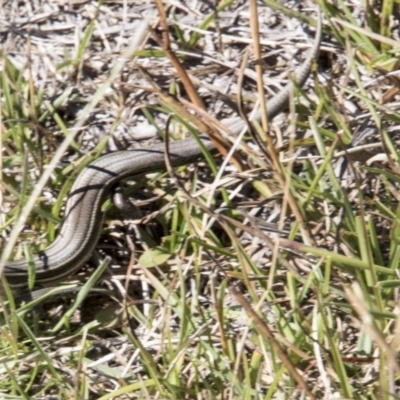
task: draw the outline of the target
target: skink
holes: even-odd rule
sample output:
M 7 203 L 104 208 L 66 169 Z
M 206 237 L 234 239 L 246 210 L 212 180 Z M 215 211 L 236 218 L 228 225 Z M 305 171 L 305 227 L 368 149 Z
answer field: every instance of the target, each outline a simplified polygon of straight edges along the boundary
M 75 272 L 88 260 L 98 241 L 104 217 L 101 207 L 116 182 L 128 177 L 165 169 L 165 145 L 161 143 L 138 150 L 120 151 L 102 156 L 83 170 L 76 180 L 67 199 L 65 215 L 60 231 L 55 241 L 46 249 L 33 256 L 33 262 L 35 266 L 35 282 L 40 283 L 59 281 Z M 197 160 L 203 155 L 196 139 L 190 138 L 170 143 L 169 148 L 170 158 L 172 166 L 178 166 L 188 164 Z M 305 62 L 296 74 L 297 85 L 303 86 L 309 76 L 313 60 L 318 57 L 322 33 L 322 21 L 320 10 L 318 10 L 318 24 L 314 44 Z M 4 273 L 8 282 L 13 287 L 23 287 L 27 285 L 28 267 L 27 260 L 9 261 L 5 266 Z M 289 83 L 286 87 L 267 103 L 267 114 L 270 121 L 287 107 L 289 97 L 293 84 Z M 238 135 L 245 126 L 245 122 L 239 118 L 230 118 L 221 121 L 233 135 Z M 200 139 L 209 152 L 215 152 L 216 148 L 208 137 L 201 136 Z M 251 118 L 258 121 L 260 117 L 260 110 Z

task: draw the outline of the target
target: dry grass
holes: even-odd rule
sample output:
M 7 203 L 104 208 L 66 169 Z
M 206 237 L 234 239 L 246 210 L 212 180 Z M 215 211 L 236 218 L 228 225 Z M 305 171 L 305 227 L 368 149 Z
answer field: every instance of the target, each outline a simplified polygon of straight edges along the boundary
M 0 398 L 110 399 L 145 398 L 173 399 L 312 398 L 396 398 L 399 369 L 397 358 L 398 342 L 399 189 L 398 78 L 398 6 L 383 1 L 381 10 L 341 1 L 339 8 L 320 0 L 324 16 L 324 36 L 319 63 L 305 87 L 293 94 L 289 110 L 271 121 L 269 128 L 279 160 L 278 170 L 250 140 L 221 172 L 221 158 L 210 158 L 197 164 L 127 182 L 124 191 L 138 206 L 132 218 L 121 216 L 107 200 L 107 221 L 94 259 L 66 284 L 76 287 L 73 298 L 53 297 L 18 306 L 3 299 Z M 219 120 L 234 114 L 238 92 L 242 93 L 246 113 L 254 108 L 260 91 L 252 47 L 246 68 L 240 68 L 245 51 L 255 35 L 261 46 L 264 88 L 269 97 L 283 87 L 312 45 L 316 10 L 312 2 L 287 2 L 285 9 L 269 0 L 257 5 L 259 33 L 251 33 L 249 2 L 227 1 L 214 8 L 207 2 L 164 2 L 168 35 L 160 30 L 159 11 L 154 2 L 38 2 L 4 2 L 0 8 L 2 59 L 0 82 L 2 144 L 2 237 L 16 258 L 39 251 L 54 240 L 68 190 L 81 169 L 104 152 L 143 146 L 164 137 L 167 120 L 172 140 L 199 131 L 200 121 L 187 115 L 185 100 Z M 143 17 L 150 21 L 154 32 L 142 26 Z M 263 141 L 264 130 L 255 126 Z

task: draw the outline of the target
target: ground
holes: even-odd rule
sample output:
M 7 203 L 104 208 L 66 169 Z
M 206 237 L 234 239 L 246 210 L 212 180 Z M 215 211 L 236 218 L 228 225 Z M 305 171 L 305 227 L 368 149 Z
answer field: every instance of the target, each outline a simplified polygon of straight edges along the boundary
M 398 5 L 387 2 L 319 2 L 323 21 L 323 40 L 309 77 L 302 89 L 296 82 L 296 73 L 304 64 L 316 39 L 317 7 L 313 1 L 259 2 L 250 1 L 200 2 L 72 1 L 38 2 L 3 2 L 0 10 L 2 62 L 0 83 L 2 144 L 2 259 L 30 258 L 55 240 L 65 215 L 65 203 L 71 187 L 85 167 L 105 154 L 206 134 L 219 142 L 217 153 L 203 153 L 197 162 L 172 169 L 163 165 L 154 172 L 124 179 L 122 193 L 132 206 L 121 213 L 110 198 L 104 199 L 105 219 L 95 251 L 87 264 L 61 282 L 50 282 L 51 292 L 38 298 L 34 268 L 29 268 L 20 289 L 7 288 L 12 276 L 6 266 L 2 300 L 0 391 L 5 398 L 62 399 L 139 399 L 348 398 L 394 398 L 399 395 L 397 350 L 398 346 L 399 185 L 398 42 Z M 258 108 L 263 86 L 268 100 L 293 80 L 288 107 L 270 122 L 255 123 L 237 143 L 238 149 L 231 158 L 226 155 L 236 136 L 221 126 L 237 115 L 249 115 Z M 27 286 L 36 291 L 31 302 Z

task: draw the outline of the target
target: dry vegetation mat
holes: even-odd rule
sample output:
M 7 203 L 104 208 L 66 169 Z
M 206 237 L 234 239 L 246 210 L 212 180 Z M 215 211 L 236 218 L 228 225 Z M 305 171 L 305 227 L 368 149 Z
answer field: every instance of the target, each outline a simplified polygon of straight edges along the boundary
M 0 399 L 340 399 L 383 399 L 400 397 L 398 351 L 400 347 L 399 309 L 400 215 L 399 89 L 399 5 L 392 1 L 195 1 L 144 1 L 38 0 L 30 2 L 2 1 L 0 9 L 0 123 L 2 143 L 1 162 L 1 269 L 7 259 L 31 259 L 57 239 L 69 191 L 83 169 L 106 154 L 167 142 L 163 166 L 123 180 L 114 194 L 129 201 L 122 212 L 109 197 L 101 199 L 106 218 L 97 230 L 100 235 L 94 251 L 84 255 L 85 265 L 39 292 L 40 281 L 31 262 L 19 290 L 8 287 L 14 276 L 5 274 L 1 304 Z M 203 148 L 197 161 L 176 166 L 167 149 L 180 139 L 209 137 L 218 150 L 215 154 Z M 304 66 L 314 44 L 320 6 L 324 36 L 304 87 L 296 79 L 295 71 Z M 263 98 L 271 99 L 291 81 L 287 108 L 268 122 Z M 246 127 L 238 140 L 223 123 L 235 117 Z M 249 121 L 259 108 L 260 121 Z

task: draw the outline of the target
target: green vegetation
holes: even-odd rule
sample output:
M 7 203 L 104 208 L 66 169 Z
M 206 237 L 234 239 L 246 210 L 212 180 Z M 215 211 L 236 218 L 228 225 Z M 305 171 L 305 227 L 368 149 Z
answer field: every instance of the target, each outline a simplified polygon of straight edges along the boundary
M 399 143 L 397 102 L 399 83 L 397 72 L 400 45 L 391 35 L 397 3 L 383 0 L 379 8 L 364 3 L 352 10 L 346 1 L 330 2 L 319 0 L 324 19 L 324 40 L 319 61 L 305 87 L 293 93 L 287 117 L 270 121 L 269 133 L 276 147 L 266 153 L 244 144 L 221 174 L 222 157 L 209 157 L 195 166 L 185 166 L 128 181 L 123 192 L 136 200 L 135 217 L 121 215 L 109 199 L 105 203 L 107 215 L 97 253 L 100 259 L 64 284 L 74 289 L 73 296 L 52 296 L 65 287 L 60 284 L 41 299 L 20 304 L 6 285 L 2 299 L 0 397 L 6 399 L 235 399 L 318 398 L 387 399 L 400 397 L 398 358 L 400 334 L 398 309 L 400 246 Z M 164 9 L 166 19 L 156 22 L 156 5 L 144 3 L 153 23 L 169 27 L 170 49 L 164 34 L 153 25 L 153 33 L 142 25 L 129 32 L 127 20 L 136 20 L 142 11 L 136 2 L 120 8 L 110 2 L 79 4 L 74 9 L 86 22 L 78 27 L 63 21 L 66 37 L 80 37 L 76 42 L 61 41 L 54 14 L 19 26 L 20 34 L 4 36 L 0 73 L 3 211 L 2 228 L 3 250 L 8 243 L 13 258 L 29 257 L 55 240 L 66 196 L 79 171 L 107 150 L 124 147 L 121 131 L 136 131 L 131 124 L 153 125 L 160 136 L 172 140 L 204 133 L 204 126 L 223 118 L 230 109 L 217 99 L 236 103 L 236 96 L 222 90 L 244 74 L 243 95 L 249 110 L 257 97 L 252 50 L 246 70 L 238 64 L 249 41 L 259 40 L 268 54 L 264 59 L 266 86 L 290 78 L 286 72 L 305 59 L 307 35 L 282 37 L 282 30 L 273 39 L 265 33 L 274 23 L 283 30 L 289 17 L 315 28 L 315 15 L 310 9 L 290 10 L 270 0 L 265 0 L 266 6 L 258 4 L 260 33 L 250 39 L 250 9 L 233 1 L 221 2 L 215 11 L 205 7 L 192 14 L 183 1 Z M 236 52 L 232 64 L 225 63 L 229 48 Z M 255 133 L 265 142 L 265 134 L 257 123 Z M 35 287 L 33 268 L 29 275 L 29 287 Z M 228 29 L 238 19 L 237 35 Z M 184 86 L 186 72 L 194 87 Z M 270 40 L 282 47 L 265 46 Z M 246 136 L 246 144 L 254 142 L 250 134 Z M 209 114 L 200 111 L 204 102 Z M 279 238 L 270 229 L 283 232 Z M 135 121 L 133 110 L 142 117 Z M 267 14 L 271 21 L 260 21 Z

